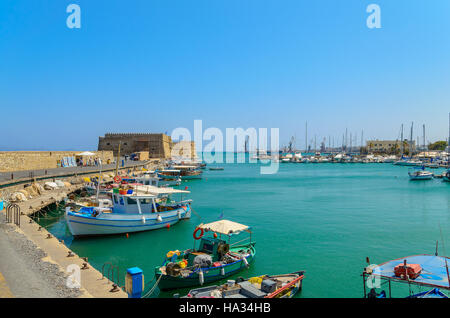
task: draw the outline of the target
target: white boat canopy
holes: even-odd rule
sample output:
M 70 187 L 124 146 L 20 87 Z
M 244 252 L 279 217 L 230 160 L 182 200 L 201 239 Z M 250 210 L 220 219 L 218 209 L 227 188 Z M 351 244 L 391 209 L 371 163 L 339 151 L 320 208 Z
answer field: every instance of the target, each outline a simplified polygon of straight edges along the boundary
M 243 231 L 245 231 L 250 232 L 248 226 L 231 221 L 227 220 L 222 220 L 218 221 L 206 224 L 200 224 L 202 225 L 198 226 L 206 231 L 211 231 L 222 234 L 229 235 L 233 234 L 237 234 Z
M 135 185 L 134 190 L 136 191 L 137 195 L 144 194 L 159 194 L 157 195 L 164 194 L 187 193 L 191 192 L 187 190 L 181 190 L 168 187 L 158 187 L 150 185 Z
M 172 168 L 177 169 L 184 169 L 197 168 L 197 165 L 175 165 L 173 166 L 172 167 Z

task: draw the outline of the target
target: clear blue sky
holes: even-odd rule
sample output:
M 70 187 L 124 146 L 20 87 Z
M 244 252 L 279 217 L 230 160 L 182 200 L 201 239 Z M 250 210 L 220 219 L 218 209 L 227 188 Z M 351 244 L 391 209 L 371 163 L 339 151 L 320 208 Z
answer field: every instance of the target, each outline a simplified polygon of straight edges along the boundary
M 118 1 L 82 0 L 1 0 L 0 5 L 0 72 L 1 148 L 6 149 L 96 149 L 98 137 L 106 132 L 170 132 L 177 127 L 193 128 L 193 119 L 202 119 L 204 127 L 280 127 L 281 143 L 286 143 L 292 135 L 297 136 L 297 146 L 304 146 L 304 122 L 308 119 L 309 137 L 334 136 L 337 144 L 346 128 L 359 136 L 362 129 L 366 138 L 398 138 L 401 123 L 405 123 L 405 135 L 409 136 L 409 126 L 413 120 L 416 128 L 426 125 L 428 140 L 445 139 L 448 133 L 448 113 L 450 109 L 450 0 L 400 0 L 391 1 L 338 0 L 199 0 L 195 1 L 167 0 Z M 368 29 L 366 25 L 366 8 L 371 2 L 381 6 L 381 29 Z M 66 8 L 71 2 L 81 6 L 81 29 L 69 29 L 66 25 Z

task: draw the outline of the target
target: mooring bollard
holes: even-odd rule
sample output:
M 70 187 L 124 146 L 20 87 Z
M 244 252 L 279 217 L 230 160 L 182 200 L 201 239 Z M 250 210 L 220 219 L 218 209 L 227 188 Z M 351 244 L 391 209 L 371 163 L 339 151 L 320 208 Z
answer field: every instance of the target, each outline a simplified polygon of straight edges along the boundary
M 118 285 L 116 284 L 111 285 L 114 287 L 109 291 L 112 292 L 118 292 L 119 290 Z

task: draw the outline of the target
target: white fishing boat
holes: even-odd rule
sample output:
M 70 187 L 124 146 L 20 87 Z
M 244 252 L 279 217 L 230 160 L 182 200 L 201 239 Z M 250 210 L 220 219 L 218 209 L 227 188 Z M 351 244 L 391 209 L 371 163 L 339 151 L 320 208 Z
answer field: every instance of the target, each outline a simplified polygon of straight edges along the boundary
M 89 207 L 83 206 L 67 206 L 65 216 L 70 231 L 73 236 L 105 235 L 136 232 L 151 230 L 168 227 L 177 223 L 181 220 L 190 218 L 191 214 L 191 200 L 183 200 L 175 201 L 170 198 L 174 194 L 185 194 L 190 193 L 189 191 L 140 185 L 135 185 L 134 189 L 122 190 L 114 189 L 112 195 L 112 207 L 106 207 L 102 205 Z
M 408 174 L 410 178 L 410 180 L 429 180 L 433 178 L 433 173 L 432 173 L 423 169 L 425 168 L 423 167 L 419 170 L 420 169 L 415 169 L 413 170 L 408 172 Z
M 413 159 L 409 160 L 402 160 L 402 159 L 395 162 L 394 161 L 394 165 L 407 166 L 418 166 L 422 165 L 422 162 L 418 160 Z
M 171 169 L 179 170 L 180 172 L 180 176 L 182 180 L 201 179 L 202 177 L 203 171 L 200 169 L 195 165 L 176 165 L 171 167 Z M 161 174 L 164 174 L 164 171 L 162 171 Z
M 250 158 L 253 160 L 266 161 L 275 159 L 266 152 L 268 151 L 262 150 L 257 149 L 256 154 Z
M 144 185 L 149 185 L 159 187 L 166 187 L 179 186 L 181 183 L 181 178 L 178 173 L 174 175 L 167 178 L 164 178 L 158 175 L 158 173 L 151 171 L 152 172 L 147 172 L 145 173 L 141 176 L 135 178 L 136 182 L 136 183 L 140 183 Z

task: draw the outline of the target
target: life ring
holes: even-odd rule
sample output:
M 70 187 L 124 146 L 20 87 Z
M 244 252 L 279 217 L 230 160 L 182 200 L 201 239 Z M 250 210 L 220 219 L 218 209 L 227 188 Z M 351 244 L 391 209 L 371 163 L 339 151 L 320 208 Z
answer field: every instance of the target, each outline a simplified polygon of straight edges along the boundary
M 120 176 L 119 177 L 118 175 L 114 177 L 114 181 L 117 183 L 118 183 L 122 180 Z
M 194 232 L 193 234 L 193 238 L 196 240 L 199 240 L 204 234 L 204 232 L 203 228 L 197 227 Z M 201 232 L 199 236 L 196 235 L 196 234 L 200 229 Z

